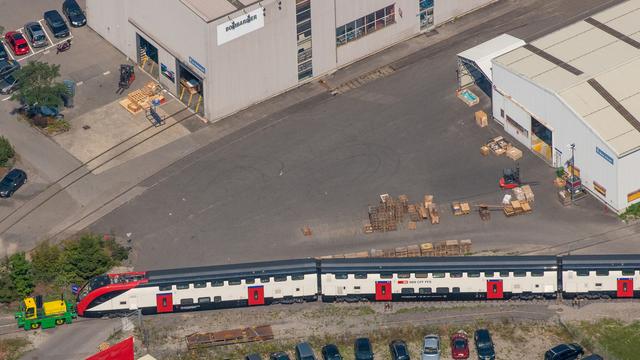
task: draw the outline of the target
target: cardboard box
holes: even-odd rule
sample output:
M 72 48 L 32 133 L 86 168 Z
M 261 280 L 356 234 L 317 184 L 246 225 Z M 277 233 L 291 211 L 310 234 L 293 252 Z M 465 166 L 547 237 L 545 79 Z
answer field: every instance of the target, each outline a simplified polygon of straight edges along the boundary
M 522 151 L 517 148 L 513 146 L 511 146 L 506 152 L 507 157 L 515 161 L 521 159 L 523 154 Z
M 488 119 L 487 114 L 483 111 L 480 110 L 475 112 L 475 120 L 477 125 L 482 128 L 488 126 Z
M 489 154 L 490 150 L 488 146 L 484 145 L 485 146 L 481 146 L 480 151 L 481 155 L 486 156 Z

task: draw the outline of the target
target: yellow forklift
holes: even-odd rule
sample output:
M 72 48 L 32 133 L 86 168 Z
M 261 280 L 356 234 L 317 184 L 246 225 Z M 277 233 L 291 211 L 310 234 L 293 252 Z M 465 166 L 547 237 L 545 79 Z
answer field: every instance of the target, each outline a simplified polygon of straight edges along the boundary
M 77 316 L 74 305 L 71 301 L 65 301 L 62 297 L 58 300 L 43 302 L 41 294 L 39 296 L 26 298 L 21 302 L 20 311 L 16 312 L 15 317 L 17 320 L 18 327 L 22 327 L 26 330 L 42 328 L 43 329 L 53 328 L 64 323 L 70 324 Z

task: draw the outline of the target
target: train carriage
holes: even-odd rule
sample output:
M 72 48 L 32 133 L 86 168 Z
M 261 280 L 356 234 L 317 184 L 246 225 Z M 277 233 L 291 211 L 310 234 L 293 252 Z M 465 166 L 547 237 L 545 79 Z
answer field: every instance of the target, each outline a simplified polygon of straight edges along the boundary
M 91 317 L 99 317 L 119 314 L 138 309 L 144 314 L 165 313 L 198 310 L 308 301 L 315 301 L 319 292 L 316 260 L 304 259 L 230 265 L 213 266 L 105 275 L 94 278 L 79 292 L 77 309 L 80 316 Z
M 322 287 L 322 298 L 324 302 L 365 300 L 374 301 L 466 300 L 485 300 L 555 298 L 557 289 L 557 258 L 550 256 L 537 256 L 535 257 L 469 257 L 362 259 L 331 259 L 322 261 L 320 271 Z
M 569 299 L 574 298 L 635 298 L 640 297 L 640 255 L 574 255 L 561 257 L 562 291 L 563 298 Z

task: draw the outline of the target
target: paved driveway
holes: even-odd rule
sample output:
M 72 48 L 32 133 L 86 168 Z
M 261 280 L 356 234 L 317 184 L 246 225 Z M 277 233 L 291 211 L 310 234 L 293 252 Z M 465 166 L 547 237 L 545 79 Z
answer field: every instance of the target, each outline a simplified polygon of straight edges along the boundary
M 398 70 L 389 76 L 338 96 L 320 96 L 271 116 L 202 149 L 148 180 L 142 185 L 151 189 L 102 219 L 92 228 L 96 231 L 132 234 L 136 248 L 135 261 L 139 268 L 155 268 L 333 254 L 445 239 L 473 239 L 475 250 L 525 251 L 543 244 L 557 244 L 619 227 L 619 221 L 594 201 L 588 200 L 571 209 L 561 208 L 551 186 L 554 171 L 528 151 L 520 162 L 524 179 L 541 182 L 537 188 L 534 214 L 508 219 L 497 213 L 490 222 L 484 223 L 474 214 L 464 218 L 453 217 L 447 210 L 449 201 L 460 199 L 497 204 L 504 194 L 496 187 L 502 168 L 515 165 L 507 158 L 481 157 L 478 147 L 489 138 L 501 133 L 493 123 L 488 129 L 478 129 L 473 120 L 473 110 L 490 105 L 485 98 L 479 107 L 471 109 L 455 98 L 455 53 L 507 31 L 523 38 L 548 28 L 550 17 L 556 26 L 574 16 L 582 17 L 585 10 L 603 4 L 598 1 L 554 1 L 543 3 L 523 3 L 506 15 L 484 23 L 394 64 Z M 442 223 L 436 226 L 421 223 L 416 231 L 402 230 L 385 234 L 363 235 L 362 228 L 369 204 L 376 204 L 381 193 L 406 194 L 416 202 L 426 193 L 434 193 L 443 210 Z M 300 230 L 306 224 L 315 232 L 312 237 L 303 237 Z

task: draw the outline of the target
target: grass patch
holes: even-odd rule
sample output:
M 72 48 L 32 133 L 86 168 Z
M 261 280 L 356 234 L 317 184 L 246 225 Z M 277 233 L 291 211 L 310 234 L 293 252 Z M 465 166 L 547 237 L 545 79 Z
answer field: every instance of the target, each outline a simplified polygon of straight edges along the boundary
M 336 318 L 344 317 L 361 316 L 374 315 L 375 311 L 372 307 L 368 305 L 346 306 L 340 306 L 331 304 L 329 305 L 325 305 L 320 308 L 309 311 L 307 311 L 302 314 L 305 318 L 309 319 L 325 317 Z
M 428 307 L 418 306 L 401 308 L 393 312 L 396 314 L 405 314 L 424 313 L 428 313 L 436 311 L 440 312 L 441 311 L 456 311 L 475 308 L 479 306 L 469 306 L 459 305 L 461 306 L 437 307 Z
M 22 356 L 28 349 L 32 342 L 24 338 L 12 338 L 10 339 L 0 339 L 0 359 L 7 360 L 16 360 Z
M 626 324 L 618 320 L 604 319 L 594 323 L 582 322 L 577 326 L 584 336 L 586 341 L 585 346 L 593 344 L 597 346 L 619 360 L 637 360 L 640 353 L 640 321 Z
M 640 203 L 636 203 L 631 205 L 621 214 L 620 213 L 620 218 L 624 220 L 631 220 L 640 218 Z

